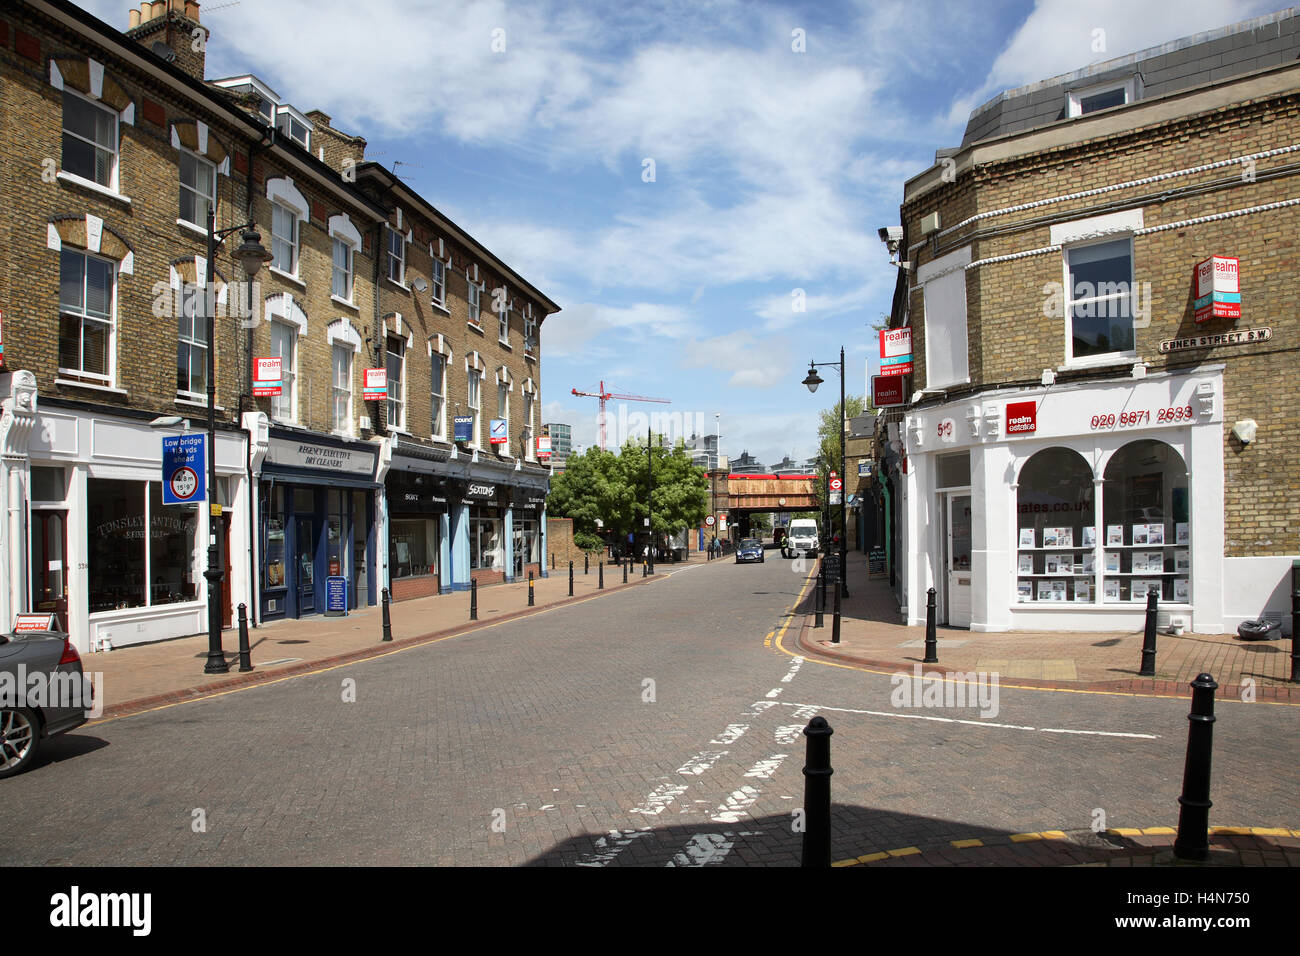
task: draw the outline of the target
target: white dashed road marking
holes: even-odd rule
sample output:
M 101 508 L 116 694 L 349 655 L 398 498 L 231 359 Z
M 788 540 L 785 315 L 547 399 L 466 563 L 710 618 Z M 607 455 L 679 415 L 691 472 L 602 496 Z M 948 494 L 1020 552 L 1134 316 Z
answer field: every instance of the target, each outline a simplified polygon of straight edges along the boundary
M 649 815 L 658 815 L 688 789 L 687 785 L 664 784 L 658 787 L 645 798 L 643 805 L 633 808 L 631 812 Z
M 839 707 L 821 706 L 784 702 L 783 705 L 796 708 L 794 712 L 795 717 L 812 716 L 820 712 L 828 711 L 900 719 L 924 720 L 955 724 L 960 724 L 995 729 L 1004 729 L 1048 733 L 1059 733 L 1145 739 L 1160 739 L 1160 735 L 1129 732 L 1116 732 L 1082 729 L 1040 728 L 1034 726 L 1006 724 L 974 719 L 953 718 L 902 712 L 885 712 Z
M 716 737 L 710 741 L 710 743 L 719 744 L 731 744 L 744 734 L 748 730 L 749 724 L 730 724 L 727 728 Z
M 693 757 L 685 764 L 676 771 L 679 775 L 700 775 L 710 769 L 717 760 L 727 755 L 728 751 L 705 751 Z

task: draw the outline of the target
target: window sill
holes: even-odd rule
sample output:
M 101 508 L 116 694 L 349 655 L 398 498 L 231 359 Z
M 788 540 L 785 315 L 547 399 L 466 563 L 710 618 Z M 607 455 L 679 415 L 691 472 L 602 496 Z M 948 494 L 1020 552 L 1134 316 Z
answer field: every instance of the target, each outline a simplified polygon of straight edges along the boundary
M 297 286 L 304 291 L 306 291 L 306 286 L 305 282 L 296 276 L 283 271 L 272 266 L 268 266 L 267 271 L 271 274 L 276 276 L 292 284 Z
M 384 276 L 385 280 L 388 284 L 392 285 L 410 295 L 411 289 L 407 284 L 395 281 L 388 276 Z
M 173 402 L 177 405 L 204 409 L 208 407 L 205 399 L 195 399 L 183 397 L 178 395 Z M 219 405 L 215 405 L 214 409 L 220 412 L 224 412 L 225 408 Z
M 274 424 L 288 427 L 297 428 L 301 427 L 296 420 L 291 418 L 289 419 L 273 416 L 270 416 L 270 421 Z
M 354 434 L 349 430 L 333 429 L 328 433 L 332 436 L 350 440 L 354 440 L 355 438 Z
M 509 344 L 508 340 L 499 338 L 498 341 L 501 346 L 505 349 L 509 351 L 513 351 L 513 347 Z
M 81 187 L 128 206 L 131 206 L 131 199 L 115 190 L 73 174 L 60 170 L 56 175 L 57 179 L 63 183 Z
M 176 221 L 177 226 L 186 231 L 205 241 L 207 240 L 207 233 L 206 228 L 197 225 L 189 221 L 178 218 Z
M 1131 354 L 1115 353 L 1081 359 L 1073 359 L 1067 360 L 1066 364 L 1060 365 L 1057 370 L 1062 372 L 1074 370 L 1132 366 L 1140 360 L 1135 352 Z
M 437 310 L 449 317 L 451 315 L 450 311 L 445 304 L 445 302 L 439 302 L 431 299 L 430 304 L 432 308 Z
M 332 302 L 350 309 L 359 313 L 359 308 L 353 301 L 345 299 L 333 294 L 330 297 Z
M 468 328 L 480 334 L 485 334 L 482 325 L 471 320 L 467 322 Z
M 125 389 L 118 388 L 106 385 L 97 384 L 71 379 L 56 377 L 53 384 L 64 386 L 68 386 L 88 389 L 120 395 L 125 397 L 129 396 L 129 392 Z

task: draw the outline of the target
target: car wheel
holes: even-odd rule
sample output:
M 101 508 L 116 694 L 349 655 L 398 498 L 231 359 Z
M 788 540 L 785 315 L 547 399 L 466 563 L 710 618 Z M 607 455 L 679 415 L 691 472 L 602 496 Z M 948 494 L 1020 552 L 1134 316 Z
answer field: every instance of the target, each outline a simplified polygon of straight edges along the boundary
M 40 742 L 40 723 L 34 712 L 25 708 L 0 710 L 0 779 L 18 774 L 27 768 L 36 755 Z

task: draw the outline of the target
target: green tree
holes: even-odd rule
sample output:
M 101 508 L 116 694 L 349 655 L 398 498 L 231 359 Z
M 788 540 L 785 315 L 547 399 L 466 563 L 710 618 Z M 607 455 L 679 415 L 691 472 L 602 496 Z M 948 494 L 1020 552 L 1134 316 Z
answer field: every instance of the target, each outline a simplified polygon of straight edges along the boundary
M 840 405 L 837 400 L 832 407 L 821 412 L 818 430 L 818 477 L 817 490 L 818 501 L 824 515 L 826 506 L 826 484 L 830 471 L 840 471 L 843 434 L 846 426 L 839 422 Z M 845 395 L 845 418 L 850 419 L 875 410 L 868 399 L 856 395 Z M 839 515 L 838 508 L 833 508 L 831 517 L 833 526 L 838 527 Z M 821 523 L 820 513 L 817 520 Z
M 628 533 L 644 534 L 649 500 L 649 468 L 645 440 L 627 442 L 618 454 L 593 447 L 581 456 L 570 457 L 564 473 L 553 480 L 547 506 L 549 514 L 573 519 L 575 535 L 596 533 L 600 519 L 605 529 L 614 533 L 616 542 L 626 542 Z M 660 435 L 651 450 L 654 461 L 653 512 L 651 530 L 658 534 L 669 534 L 700 524 L 707 511 L 707 480 L 702 470 L 694 466 L 682 442 L 671 448 L 663 447 Z

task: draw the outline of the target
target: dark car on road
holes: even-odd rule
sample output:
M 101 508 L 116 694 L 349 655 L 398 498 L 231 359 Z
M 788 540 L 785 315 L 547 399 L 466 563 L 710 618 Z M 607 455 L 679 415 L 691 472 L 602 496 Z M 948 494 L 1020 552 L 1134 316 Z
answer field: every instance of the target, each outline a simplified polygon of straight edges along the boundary
M 736 563 L 755 561 L 760 563 L 764 562 L 764 553 L 762 541 L 756 538 L 746 538 L 741 541 L 736 550 L 735 557 Z
M 93 688 L 84 678 L 80 656 L 65 634 L 47 631 L 0 634 L 0 779 L 20 773 L 30 766 L 45 739 L 74 729 L 84 724 L 93 705 Z

